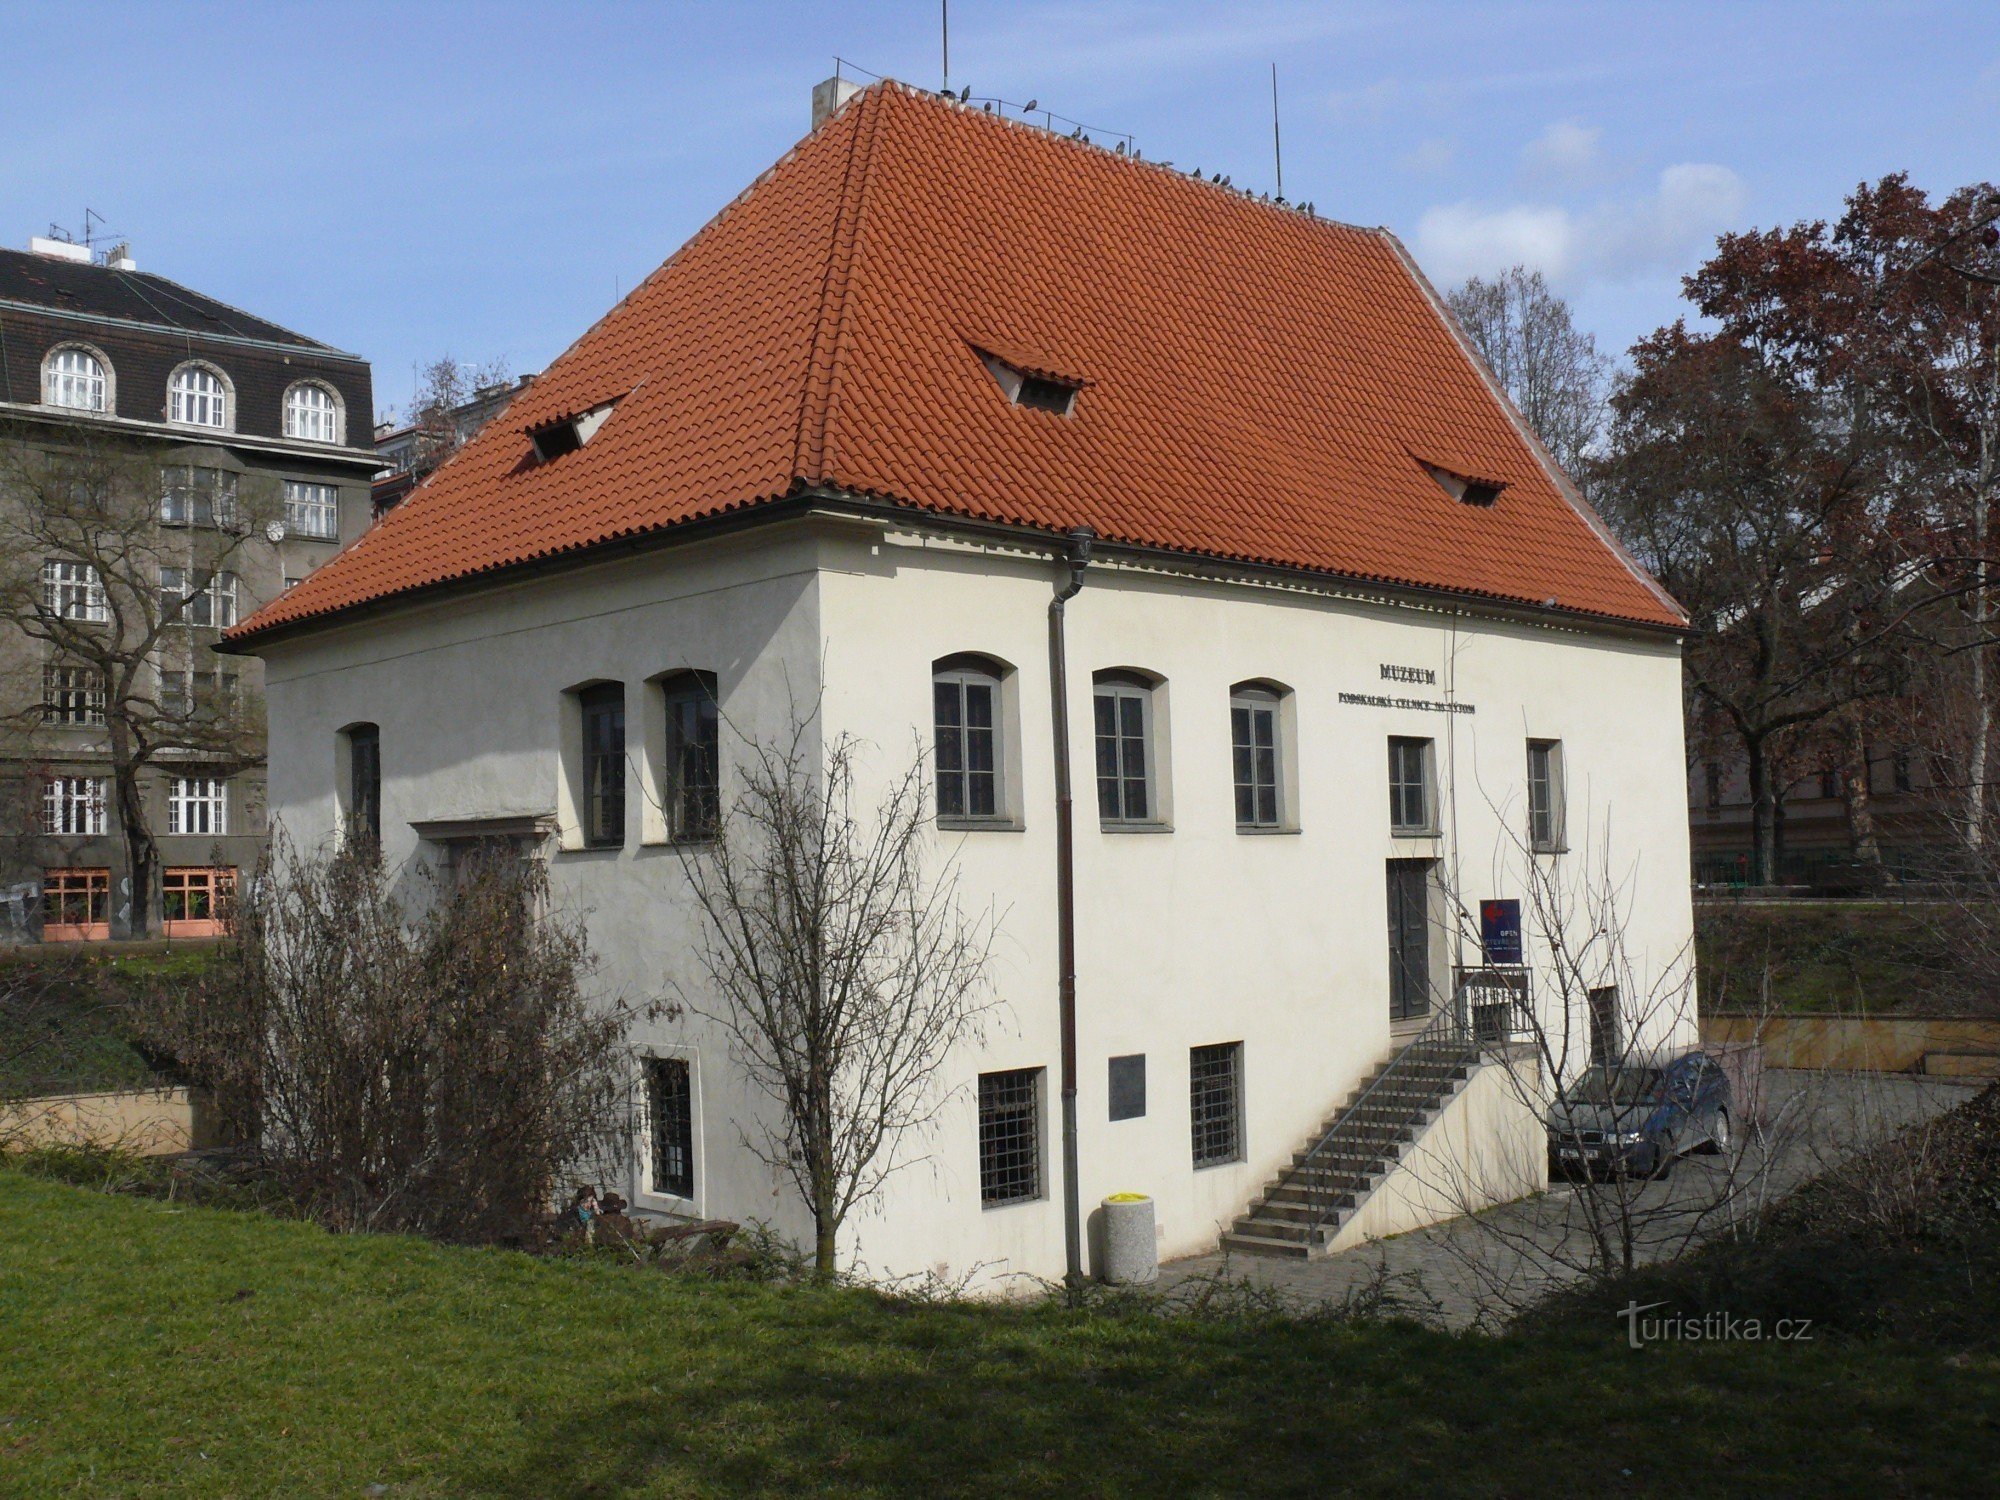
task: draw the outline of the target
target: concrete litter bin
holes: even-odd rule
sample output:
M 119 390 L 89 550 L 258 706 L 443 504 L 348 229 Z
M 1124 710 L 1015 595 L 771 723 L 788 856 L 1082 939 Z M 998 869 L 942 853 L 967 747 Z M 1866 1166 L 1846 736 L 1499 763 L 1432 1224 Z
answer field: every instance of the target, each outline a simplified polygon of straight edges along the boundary
M 1148 1195 L 1137 1193 L 1118 1193 L 1103 1199 L 1103 1279 L 1110 1285 L 1144 1285 L 1156 1281 L 1158 1268 L 1154 1202 Z

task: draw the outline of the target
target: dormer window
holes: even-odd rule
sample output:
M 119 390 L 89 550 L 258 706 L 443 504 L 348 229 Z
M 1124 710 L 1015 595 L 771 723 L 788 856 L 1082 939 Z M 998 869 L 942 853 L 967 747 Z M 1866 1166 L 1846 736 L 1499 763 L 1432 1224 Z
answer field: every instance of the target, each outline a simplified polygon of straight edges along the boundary
M 981 353 L 982 362 L 1011 402 L 1017 406 L 1067 415 L 1071 413 L 1082 383 L 1018 368 L 994 355 Z
M 608 418 L 617 404 L 614 400 L 531 427 L 527 430 L 539 463 L 547 463 L 579 449 L 592 437 Z
M 1501 482 L 1481 479 L 1457 473 L 1434 464 L 1424 463 L 1423 467 L 1448 497 L 1465 505 L 1488 509 L 1494 504 L 1505 485 Z

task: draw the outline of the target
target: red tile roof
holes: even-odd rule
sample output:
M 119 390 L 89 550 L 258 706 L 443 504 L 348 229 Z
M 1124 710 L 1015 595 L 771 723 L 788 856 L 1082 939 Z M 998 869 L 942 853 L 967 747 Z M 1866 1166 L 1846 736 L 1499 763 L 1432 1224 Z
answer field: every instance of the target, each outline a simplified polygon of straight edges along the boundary
M 947 516 L 1050 530 L 1091 526 L 1102 540 L 1436 589 L 1672 628 L 1684 616 L 1552 477 L 1392 236 L 1257 202 L 1239 193 L 888 82 L 869 89 L 782 159 L 584 335 L 467 446 L 348 550 L 238 627 L 236 640 L 400 594 L 652 533 L 809 490 L 845 491 Z M 1011 405 L 981 354 L 1084 385 L 1069 416 Z M 538 466 L 527 433 L 554 418 L 616 398 L 616 410 L 582 449 Z M 1444 496 L 1425 464 L 1504 486 L 1491 507 L 1466 506 Z

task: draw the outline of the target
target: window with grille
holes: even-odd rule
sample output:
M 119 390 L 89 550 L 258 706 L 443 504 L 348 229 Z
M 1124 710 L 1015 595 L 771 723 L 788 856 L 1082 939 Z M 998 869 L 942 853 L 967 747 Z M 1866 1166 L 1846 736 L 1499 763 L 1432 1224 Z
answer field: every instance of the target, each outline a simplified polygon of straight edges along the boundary
M 1560 741 L 1530 740 L 1528 744 L 1528 787 L 1531 848 L 1536 852 L 1558 852 L 1564 845 L 1564 795 Z
M 95 568 L 90 564 L 59 559 L 47 559 L 42 567 L 43 607 L 47 612 L 63 619 L 93 622 L 106 622 L 108 615 L 102 582 Z
M 649 1186 L 652 1193 L 689 1199 L 694 1198 L 693 1108 L 690 1065 L 684 1058 L 648 1058 L 645 1063 L 649 1136 Z
M 948 820 L 994 820 L 1004 815 L 1000 781 L 999 717 L 1001 698 L 999 671 L 979 659 L 947 658 L 934 665 L 934 763 L 938 817 Z
M 348 766 L 348 795 L 346 813 L 346 830 L 349 838 L 369 848 L 379 847 L 381 839 L 381 767 L 379 729 L 375 724 L 358 724 L 344 731 Z
M 1101 673 L 1096 679 L 1094 700 L 1096 764 L 1100 818 L 1106 824 L 1145 823 L 1158 820 L 1152 782 L 1153 686 L 1143 679 L 1128 673 Z
M 101 777 L 53 777 L 45 785 L 43 807 L 43 832 L 52 835 L 102 835 L 106 830 L 105 782 Z
M 1427 739 L 1391 738 L 1389 742 L 1389 773 L 1392 833 L 1404 835 L 1425 835 L 1435 832 L 1435 803 L 1432 791 L 1433 742 Z
M 337 540 L 339 535 L 338 504 L 338 488 L 332 485 L 291 481 L 285 481 L 284 490 L 287 528 L 290 532 L 308 539 Z
M 587 689 L 578 694 L 582 725 L 583 828 L 585 845 L 592 847 L 620 847 L 624 842 L 626 749 L 624 690 L 622 684 L 609 684 Z
M 43 670 L 44 683 L 43 716 L 46 723 L 58 726 L 102 726 L 105 722 L 105 694 L 102 675 L 92 668 L 46 664 Z
M 340 406 L 334 395 L 325 387 L 308 381 L 290 386 L 285 395 L 283 424 L 285 436 L 316 442 L 335 443 L 340 440 Z
M 42 892 L 43 938 L 50 940 L 108 937 L 109 869 L 48 869 L 42 873 Z
M 161 609 L 164 616 L 182 625 L 226 629 L 236 624 L 238 611 L 238 579 L 232 571 L 218 570 L 210 575 L 206 583 L 197 585 L 195 572 L 177 567 L 162 567 L 161 572 Z
M 234 472 L 199 466 L 179 465 L 163 468 L 161 517 L 164 524 L 177 526 L 226 527 L 234 525 L 237 514 L 238 477 Z
M 44 372 L 44 402 L 49 405 L 102 413 L 108 407 L 108 385 L 105 365 L 90 351 L 81 347 L 69 346 L 52 351 L 46 362 Z
M 1042 1197 L 1041 1106 L 1042 1069 L 1025 1069 L 979 1075 L 979 1163 L 982 1206 L 992 1207 Z
M 1233 690 L 1230 703 L 1236 820 L 1240 828 L 1275 828 L 1281 826 L 1281 807 L 1279 749 L 1279 695 L 1270 689 L 1246 685 Z
M 679 841 L 699 841 L 715 838 L 719 820 L 719 707 L 712 673 L 680 673 L 661 684 L 665 719 L 662 799 L 667 817 L 669 838 Z
M 169 783 L 168 829 L 169 834 L 224 835 L 227 831 L 227 781 L 217 777 L 173 777 Z
M 171 377 L 169 391 L 169 419 L 174 423 L 222 429 L 228 425 L 227 401 L 228 393 L 226 384 L 216 372 L 203 366 L 190 364 L 179 367 Z
M 1193 1164 L 1196 1168 L 1241 1160 L 1241 1042 L 1192 1047 L 1190 1055 L 1190 1096 Z

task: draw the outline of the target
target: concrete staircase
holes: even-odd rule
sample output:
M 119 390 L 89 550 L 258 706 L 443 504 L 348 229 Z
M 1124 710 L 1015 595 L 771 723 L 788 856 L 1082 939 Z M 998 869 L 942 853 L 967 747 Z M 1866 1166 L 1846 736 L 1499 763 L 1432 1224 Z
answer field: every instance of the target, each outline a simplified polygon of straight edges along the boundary
M 1432 1028 L 1384 1060 L 1295 1152 L 1289 1165 L 1265 1186 L 1262 1196 L 1220 1237 L 1223 1247 L 1230 1252 L 1299 1258 L 1323 1254 L 1340 1229 L 1388 1176 L 1469 1079 L 1479 1060 L 1479 1049 L 1458 1032 Z

